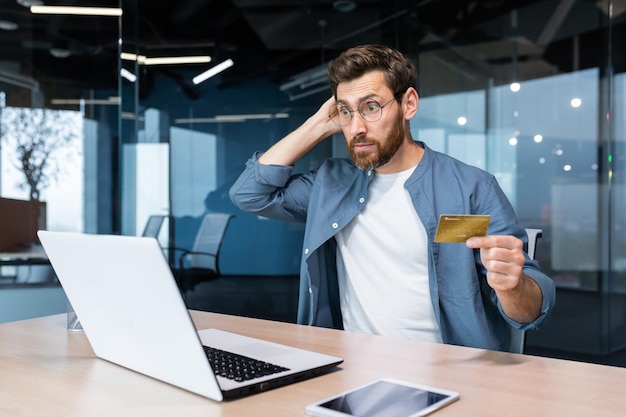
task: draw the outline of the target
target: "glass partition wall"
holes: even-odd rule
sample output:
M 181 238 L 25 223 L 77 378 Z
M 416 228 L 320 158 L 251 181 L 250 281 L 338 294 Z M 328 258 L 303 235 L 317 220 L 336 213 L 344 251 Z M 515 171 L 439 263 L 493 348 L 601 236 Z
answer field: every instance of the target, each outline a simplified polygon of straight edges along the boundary
M 90 232 L 114 230 L 115 199 L 113 195 L 116 181 L 112 163 L 117 147 L 117 127 L 119 100 L 117 68 L 118 64 L 118 50 L 119 22 L 116 16 L 80 16 L 31 13 L 30 6 L 41 2 L 11 0 L 3 2 L 0 10 L 0 197 L 24 200 L 39 200 L 45 203 L 44 223 L 49 229 Z
M 73 110 L 83 115 L 83 148 L 75 151 L 82 156 L 82 214 L 61 210 L 58 219 L 82 220 L 82 227 L 66 227 L 49 212 L 49 227 L 103 233 L 141 234 L 150 214 L 166 214 L 169 219 L 158 235 L 165 248 L 190 248 L 202 215 L 210 211 L 235 213 L 222 245 L 221 267 L 224 274 L 240 276 L 297 276 L 304 225 L 269 220 L 241 212 L 228 200 L 228 189 L 254 152 L 265 150 L 304 121 L 329 95 L 325 71 L 326 63 L 346 48 L 360 43 L 381 43 L 397 47 L 411 57 L 419 71 L 420 108 L 410 127 L 415 140 L 493 173 L 515 206 L 521 224 L 544 230 L 536 251 L 539 264 L 557 283 L 557 305 L 550 320 L 540 331 L 528 333 L 527 353 L 626 366 L 626 262 L 624 170 L 626 127 L 625 45 L 626 6 L 620 1 L 481 1 L 357 2 L 307 1 L 295 6 L 279 1 L 254 2 L 243 0 L 177 3 L 122 0 L 123 17 L 97 21 L 98 28 L 112 24 L 119 33 L 104 50 L 116 50 L 108 65 L 115 67 L 115 86 L 95 84 L 90 88 L 74 88 L 51 81 L 51 93 L 0 82 L 5 106 Z M 296 165 L 296 171 L 314 170 L 326 157 L 346 155 L 342 137 L 334 137 L 320 145 Z M 211 56 L 211 62 L 184 64 L 155 64 L 145 58 L 182 55 Z M 232 66 L 197 84 L 193 78 L 231 58 Z M 32 55 L 32 68 L 19 73 L 42 84 L 47 77 L 35 72 L 38 57 Z M 82 63 L 96 72 L 106 65 L 84 56 Z M 50 208 L 67 199 L 42 192 Z M 52 98 L 62 93 L 65 99 L 80 99 L 76 104 L 53 104 Z M 6 193 L 7 175 L 2 168 L 2 193 Z M 3 156 L 9 153 L 3 141 Z
M 624 4 L 616 1 L 555 1 L 394 2 L 306 2 L 307 6 L 275 8 L 233 0 L 234 8 L 223 12 L 223 19 L 241 21 L 241 44 L 229 50 L 215 47 L 220 37 L 211 27 L 193 29 L 198 41 L 215 38 L 216 44 L 206 47 L 204 52 L 235 61 L 233 67 L 197 86 L 191 79 L 214 64 L 194 65 L 164 71 L 151 68 L 137 71 L 148 78 L 128 100 L 138 105 L 134 117 L 138 130 L 122 140 L 147 143 L 145 152 L 149 161 L 170 161 L 145 166 L 145 185 L 133 189 L 143 174 L 126 176 L 123 185 L 135 192 L 137 206 L 122 218 L 122 231 L 137 232 L 144 216 L 166 209 L 156 195 L 168 200 L 176 246 L 190 245 L 199 218 L 207 211 L 225 211 L 237 214 L 224 242 L 222 263 L 225 274 L 297 275 L 303 226 L 255 217 L 235 209 L 227 198 L 227 190 L 254 152 L 266 149 L 304 121 L 329 94 L 325 76 L 325 64 L 342 50 L 356 44 L 374 42 L 396 47 L 412 57 L 419 71 L 420 108 L 411 128 L 415 139 L 494 174 L 514 204 L 521 224 L 544 230 L 536 253 L 542 267 L 558 284 L 557 306 L 551 320 L 538 332 L 528 333 L 528 352 L 624 365 L 626 306 L 624 302 L 625 237 L 624 177 Z M 346 156 L 342 138 L 337 137 L 319 146 L 296 165 L 299 171 L 313 169 L 327 156 Z M 257 42 L 268 57 L 252 70 L 238 49 Z M 141 189 L 149 190 L 152 200 L 139 204 Z M 147 153 L 158 143 L 168 156 Z M 147 171 L 169 172 L 169 180 Z M 287 55 L 301 59 L 298 66 Z M 282 72 L 271 66 L 283 64 Z

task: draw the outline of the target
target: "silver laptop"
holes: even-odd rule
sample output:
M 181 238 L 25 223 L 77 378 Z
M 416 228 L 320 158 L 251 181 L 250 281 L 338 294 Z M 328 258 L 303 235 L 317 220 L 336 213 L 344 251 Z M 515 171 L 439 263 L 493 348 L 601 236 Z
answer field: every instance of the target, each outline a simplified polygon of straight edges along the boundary
M 319 375 L 336 367 L 343 359 L 214 329 L 196 330 L 158 241 L 150 237 L 143 237 L 39 231 L 38 236 L 58 278 L 81 323 L 87 337 L 96 355 L 101 358 L 216 401 L 241 397 Z M 210 363 L 209 356 L 222 356 L 231 351 L 235 356 L 235 361 L 246 363 L 249 369 L 245 372 L 220 369 L 220 360 Z M 248 365 L 248 357 L 262 362 Z

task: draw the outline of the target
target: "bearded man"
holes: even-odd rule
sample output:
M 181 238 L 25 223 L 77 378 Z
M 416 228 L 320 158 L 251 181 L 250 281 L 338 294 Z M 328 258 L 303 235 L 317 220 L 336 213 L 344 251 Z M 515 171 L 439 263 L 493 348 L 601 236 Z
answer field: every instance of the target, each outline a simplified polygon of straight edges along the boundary
M 517 220 L 511 204 L 491 174 L 428 148 L 425 143 L 412 139 L 409 123 L 418 110 L 417 73 L 409 58 L 398 51 L 382 45 L 362 45 L 347 50 L 329 64 L 329 80 L 333 95 L 304 123 L 265 152 L 255 154 L 246 164 L 246 168 L 230 191 L 230 198 L 242 210 L 265 217 L 306 223 L 301 265 L 298 322 L 303 324 L 496 350 L 507 350 L 511 328 L 525 330 L 537 327 L 551 311 L 555 301 L 555 284 L 527 254 L 527 236 Z M 438 220 L 441 214 L 479 214 L 492 216 L 487 235 L 469 238 L 465 243 L 435 243 Z M 352 159 L 328 158 L 316 170 L 303 174 L 293 174 L 294 164 L 323 140 L 342 132 Z

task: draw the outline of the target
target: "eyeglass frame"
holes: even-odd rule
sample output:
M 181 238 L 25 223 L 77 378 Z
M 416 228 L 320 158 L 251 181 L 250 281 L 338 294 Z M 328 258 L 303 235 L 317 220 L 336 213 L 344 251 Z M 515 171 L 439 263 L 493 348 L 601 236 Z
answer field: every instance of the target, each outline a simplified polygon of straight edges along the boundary
M 331 109 L 331 114 L 329 114 L 329 118 L 337 125 L 342 127 L 348 125 L 353 122 L 354 117 L 354 113 L 358 113 L 363 120 L 367 122 L 375 122 L 379 121 L 382 117 L 383 112 L 383 108 L 394 101 L 396 101 L 404 94 L 396 93 L 392 98 L 383 105 L 379 104 L 377 100 L 371 99 L 365 99 L 360 102 L 356 110 L 351 110 L 346 105 L 345 109 L 350 113 L 350 118 L 348 122 L 344 124 L 339 122 L 339 110 L 336 103 Z M 363 112 L 359 110 L 363 104 L 367 103 L 368 101 L 376 103 L 379 107 L 379 117 L 375 120 L 368 120 L 363 116 Z M 333 117 L 333 109 L 337 111 L 336 117 Z

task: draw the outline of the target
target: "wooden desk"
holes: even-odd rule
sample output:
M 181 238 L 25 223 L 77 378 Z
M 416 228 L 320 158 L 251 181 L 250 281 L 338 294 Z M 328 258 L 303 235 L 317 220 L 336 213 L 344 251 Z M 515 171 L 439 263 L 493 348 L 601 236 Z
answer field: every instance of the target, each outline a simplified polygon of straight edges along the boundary
M 455 416 L 497 417 L 508 416 L 560 417 L 585 416 L 623 416 L 626 412 L 626 369 L 544 358 L 417 342 L 281 323 L 201 312 L 191 312 L 198 328 L 214 327 L 319 351 L 346 358 L 340 370 L 309 380 L 245 398 L 223 403 L 214 402 L 95 358 L 84 334 L 65 331 L 66 318 L 64 314 L 0 325 L 0 415 L 33 417 L 70 416 L 90 417 L 95 416 L 182 416 L 260 416 L 283 417 L 304 416 L 304 405 L 382 377 L 390 377 L 459 391 L 462 399 L 433 414 L 438 417 Z

